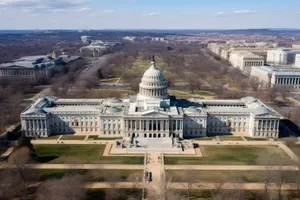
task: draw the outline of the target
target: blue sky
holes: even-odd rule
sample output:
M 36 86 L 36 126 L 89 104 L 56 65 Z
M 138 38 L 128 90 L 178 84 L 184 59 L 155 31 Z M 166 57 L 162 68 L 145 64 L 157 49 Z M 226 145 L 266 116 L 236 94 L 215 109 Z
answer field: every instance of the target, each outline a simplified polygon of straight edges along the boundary
M 223 29 L 264 28 L 300 28 L 300 0 L 195 0 L 0 0 L 0 29 L 132 29 Z

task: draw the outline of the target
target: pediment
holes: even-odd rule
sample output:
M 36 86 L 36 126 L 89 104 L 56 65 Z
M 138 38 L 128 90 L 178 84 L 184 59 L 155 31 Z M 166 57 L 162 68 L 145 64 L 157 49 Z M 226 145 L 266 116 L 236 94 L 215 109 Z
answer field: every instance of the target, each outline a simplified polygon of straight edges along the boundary
M 147 111 L 142 114 L 142 116 L 146 116 L 157 117 L 169 117 L 169 115 L 165 113 L 160 112 L 153 110 L 151 111 Z

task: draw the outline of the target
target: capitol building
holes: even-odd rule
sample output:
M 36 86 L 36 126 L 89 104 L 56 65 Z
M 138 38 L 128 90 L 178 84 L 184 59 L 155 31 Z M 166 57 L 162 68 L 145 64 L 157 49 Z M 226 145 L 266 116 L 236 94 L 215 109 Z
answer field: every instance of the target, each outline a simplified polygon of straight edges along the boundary
M 102 138 L 121 137 L 126 140 L 138 139 L 145 140 L 164 138 L 180 138 L 178 139 L 189 138 L 204 137 L 208 135 L 241 135 L 253 137 L 269 137 L 278 138 L 280 115 L 273 109 L 256 98 L 248 97 L 236 100 L 214 100 L 176 99 L 176 96 L 168 96 L 168 84 L 162 72 L 156 66 L 154 56 L 150 67 L 144 74 L 139 87 L 139 93 L 135 96 L 131 96 L 127 99 L 112 98 L 108 99 L 63 99 L 47 96 L 39 99 L 20 114 L 22 129 L 28 137 L 48 137 L 52 135 L 71 134 L 76 134 L 97 135 Z

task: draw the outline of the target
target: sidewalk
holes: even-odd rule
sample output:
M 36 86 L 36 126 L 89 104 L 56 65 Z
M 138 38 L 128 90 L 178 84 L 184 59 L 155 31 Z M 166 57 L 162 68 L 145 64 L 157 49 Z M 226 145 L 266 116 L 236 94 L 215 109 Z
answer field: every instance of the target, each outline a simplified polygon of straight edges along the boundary
M 33 169 L 118 169 L 137 170 L 143 170 L 143 165 L 137 165 L 119 164 L 30 164 L 26 166 Z M 6 168 L 11 167 L 5 164 L 1 164 L 3 165 L 0 165 L 0 169 L 2 168 Z
M 166 170 L 216 170 L 221 171 L 219 170 L 228 171 L 235 171 L 233 170 L 240 171 L 259 171 L 268 169 L 265 167 L 267 166 L 253 165 L 165 165 L 164 168 Z M 297 166 L 269 166 L 269 169 L 272 170 L 276 170 L 293 171 L 297 171 L 299 170 Z
M 234 189 L 249 190 L 264 190 L 265 183 L 224 183 L 224 185 L 222 185 L 221 189 L 230 190 Z M 115 188 L 142 188 L 144 187 L 148 189 L 150 187 L 149 184 L 145 183 L 141 183 L 123 182 L 119 182 L 114 185 Z M 217 183 L 198 182 L 200 183 L 195 183 L 192 185 L 192 189 L 205 190 L 211 190 L 216 189 L 216 187 Z M 111 184 L 104 182 L 98 183 L 100 182 L 90 183 L 86 184 L 86 188 L 92 189 L 103 188 L 111 188 Z M 169 185 L 171 189 L 185 190 L 187 188 L 186 183 L 177 182 L 173 182 Z M 282 190 L 296 190 L 298 186 L 294 183 L 287 183 L 282 185 Z M 275 190 L 279 188 L 274 184 L 275 183 L 271 183 L 269 186 L 270 191 L 271 190 Z

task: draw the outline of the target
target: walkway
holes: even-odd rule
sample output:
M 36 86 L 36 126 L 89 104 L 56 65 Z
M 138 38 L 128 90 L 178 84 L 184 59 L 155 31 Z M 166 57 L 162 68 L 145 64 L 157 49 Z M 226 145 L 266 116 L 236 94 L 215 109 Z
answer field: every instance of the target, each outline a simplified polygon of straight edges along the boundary
M 268 169 L 265 167 L 267 166 L 253 165 L 165 165 L 164 168 L 166 170 L 216 170 L 221 171 L 219 170 L 228 171 L 235 171 L 233 170 L 242 171 L 259 171 Z M 298 171 L 299 170 L 297 166 L 269 166 L 269 169 L 274 170 L 294 171 Z
M 34 169 L 118 169 L 137 170 L 143 170 L 145 166 L 141 165 L 137 165 L 123 164 L 30 164 L 26 166 Z M 3 168 L 8 168 L 9 166 L 10 165 L 3 164 L 1 166 L 0 164 L 0 169 Z
M 148 184 L 148 182 L 145 183 L 145 188 L 148 190 L 147 195 L 151 196 L 155 196 L 159 191 L 160 193 L 161 179 L 163 173 L 162 162 L 162 153 L 156 152 L 150 152 L 152 153 L 147 153 L 146 170 L 147 171 L 152 174 L 151 180 Z
M 32 140 L 31 143 L 34 144 L 72 144 L 76 145 L 85 144 L 103 144 L 112 143 L 115 141 L 111 140 L 50 140 L 45 139 L 41 140 Z
M 251 190 L 264 190 L 264 183 L 224 183 L 221 188 L 223 189 L 230 190 L 234 189 Z M 204 190 L 211 190 L 216 189 L 216 185 L 219 185 L 216 183 L 198 182 L 200 183 L 194 183 L 192 187 L 193 189 Z M 143 185 L 142 183 L 138 184 L 130 182 L 119 182 L 113 186 L 116 188 L 140 188 L 147 187 L 147 185 Z M 111 184 L 106 182 L 96 182 L 94 183 L 90 183 L 86 184 L 86 188 L 94 189 L 101 188 L 111 188 Z M 176 182 L 174 182 L 170 184 L 170 188 L 173 189 L 177 189 L 184 190 L 187 188 L 186 183 Z M 282 185 L 282 190 L 296 190 L 298 186 L 294 183 L 287 183 Z M 274 184 L 270 184 L 269 189 L 272 190 L 276 190 L 277 188 L 276 184 L 272 183 Z

